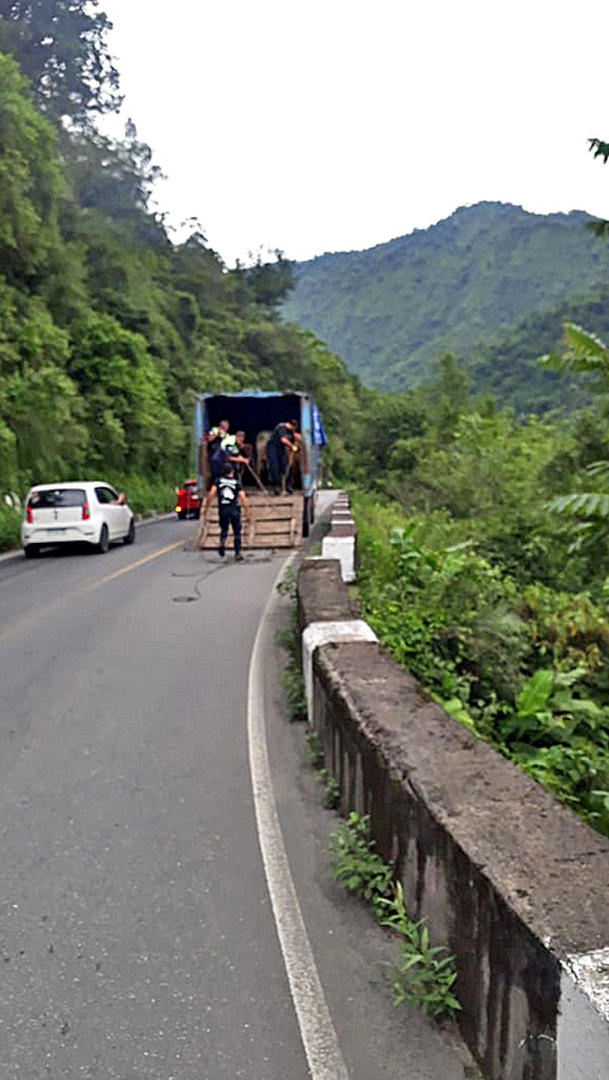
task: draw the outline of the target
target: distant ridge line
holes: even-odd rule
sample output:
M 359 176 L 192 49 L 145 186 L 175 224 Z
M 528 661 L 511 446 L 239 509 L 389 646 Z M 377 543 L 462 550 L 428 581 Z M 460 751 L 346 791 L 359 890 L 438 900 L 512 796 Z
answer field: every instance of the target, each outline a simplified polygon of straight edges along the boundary
M 590 328 L 605 334 L 604 320 L 599 315 L 598 291 L 609 279 L 609 245 L 584 227 L 593 217 L 583 210 L 538 214 L 513 204 L 489 201 L 461 207 L 433 225 L 359 251 L 329 253 L 295 264 L 296 287 L 282 307 L 283 318 L 305 326 L 322 338 L 367 385 L 384 390 L 402 390 L 428 379 L 436 359 L 448 351 L 461 358 L 475 357 L 482 343 L 517 330 L 524 319 L 596 295 L 596 302 L 589 305 L 599 325 Z M 505 377 L 491 379 L 501 402 L 522 394 L 508 371 Z M 563 407 L 557 381 L 545 380 L 540 408 Z M 555 319 L 548 344 L 549 325 L 541 336 L 537 356 L 556 345 Z M 535 342 L 527 341 L 527 356 L 536 350 Z M 502 357 L 495 347 L 494 364 L 501 366 Z M 522 368 L 522 379 L 538 378 Z

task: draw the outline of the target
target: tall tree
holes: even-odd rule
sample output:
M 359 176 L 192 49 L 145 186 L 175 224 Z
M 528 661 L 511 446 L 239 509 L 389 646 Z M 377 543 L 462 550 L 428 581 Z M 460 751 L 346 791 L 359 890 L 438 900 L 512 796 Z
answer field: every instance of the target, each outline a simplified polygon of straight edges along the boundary
M 56 149 L 55 131 L 35 108 L 29 96 L 28 86 L 11 57 L 0 56 L 0 264 L 5 278 L 11 283 L 32 284 L 47 264 L 51 250 L 58 246 L 57 209 L 62 180 Z
M 120 105 L 119 76 L 108 50 L 106 36 L 112 25 L 105 14 L 98 10 L 98 0 L 0 0 L 0 51 L 12 54 L 33 85 L 39 106 L 54 118 L 69 117 L 74 124 L 86 124 L 91 115 L 117 110 Z
M 149 212 L 148 206 L 154 183 L 162 176 L 161 169 L 153 163 L 151 148 L 138 140 L 135 126 L 131 120 L 126 123 L 124 140 L 119 141 L 105 137 L 93 128 L 80 132 L 64 132 L 62 138 L 62 157 L 71 181 L 74 195 L 79 205 L 86 210 L 99 210 L 105 216 L 136 227 L 141 239 L 167 247 L 167 238 L 162 222 L 162 217 Z

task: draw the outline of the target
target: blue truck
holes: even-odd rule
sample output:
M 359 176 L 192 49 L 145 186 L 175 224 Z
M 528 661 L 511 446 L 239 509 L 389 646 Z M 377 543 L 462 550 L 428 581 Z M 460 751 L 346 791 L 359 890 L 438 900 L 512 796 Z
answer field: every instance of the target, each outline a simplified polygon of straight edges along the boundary
M 244 390 L 236 393 L 200 394 L 195 403 L 194 433 L 197 472 L 201 492 L 207 491 L 211 483 L 210 466 L 207 448 L 207 433 L 223 420 L 228 420 L 231 434 L 243 429 L 250 454 L 253 470 L 243 467 L 242 478 L 251 504 L 251 525 L 244 535 L 245 547 L 289 547 L 297 545 L 302 537 L 306 537 L 315 518 L 315 499 L 320 471 L 322 448 L 326 441 L 320 413 L 311 396 L 305 392 Z M 301 448 L 292 479 L 293 490 L 275 498 L 267 491 L 268 479 L 264 452 L 268 436 L 279 422 L 298 418 L 301 438 Z M 209 548 L 217 546 L 218 526 L 212 503 L 206 520 L 201 520 L 198 541 L 200 547 Z

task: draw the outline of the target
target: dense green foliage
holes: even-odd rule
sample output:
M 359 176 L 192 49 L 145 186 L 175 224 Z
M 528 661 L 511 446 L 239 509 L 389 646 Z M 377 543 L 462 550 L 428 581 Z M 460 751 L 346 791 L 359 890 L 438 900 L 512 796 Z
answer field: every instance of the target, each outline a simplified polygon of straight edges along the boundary
M 531 418 L 523 424 L 485 399 L 469 398 L 466 377 L 449 357 L 444 359 L 434 385 L 409 395 L 408 415 L 421 408 L 421 432 L 405 438 L 402 468 L 390 458 L 375 492 L 355 496 L 360 558 L 359 592 L 364 614 L 396 659 L 414 673 L 456 718 L 493 745 L 604 833 L 609 834 L 609 619 L 609 533 L 605 520 L 589 534 L 588 503 L 579 506 L 582 513 L 560 514 L 560 500 L 594 486 L 601 495 L 607 474 L 592 463 L 609 458 L 606 393 L 601 394 L 593 407 L 558 423 Z
M 492 394 L 502 405 L 510 405 L 520 414 L 536 413 L 540 415 L 552 410 L 571 411 L 590 403 L 590 391 L 585 380 L 568 378 L 538 364 L 541 354 L 558 352 L 561 344 L 564 322 L 570 322 L 585 326 L 602 337 L 609 337 L 609 287 L 601 286 L 582 298 L 575 297 L 528 316 L 512 328 L 488 336 L 466 359 L 471 382 L 480 393 Z
M 291 284 L 291 266 L 282 256 L 229 272 L 197 227 L 184 243 L 172 245 L 160 217 L 149 210 L 149 198 L 158 170 L 131 123 L 119 143 L 100 135 L 90 123 L 90 112 L 112 107 L 118 84 L 106 55 L 104 38 L 107 22 L 91 2 L 51 0 L 32 5 L 0 5 L 0 40 L 27 67 L 35 92 L 12 57 L 0 54 L 0 491 L 23 494 L 31 483 L 100 474 L 124 487 L 135 509 L 170 506 L 174 484 L 192 464 L 192 407 L 196 393 L 254 387 L 309 390 L 319 401 L 329 430 L 342 426 L 333 451 L 339 458 L 358 423 L 358 386 L 339 360 L 308 331 L 281 324 L 276 309 Z M 1 505 L 0 546 L 10 546 L 17 537 L 15 517 Z M 68 72 L 64 60 L 69 55 L 78 59 Z
M 105 36 L 111 25 L 105 14 L 97 11 L 97 0 L 0 0 L 0 52 L 12 54 L 18 62 L 24 75 L 31 81 L 39 106 L 54 117 L 68 116 L 73 122 L 84 122 L 92 112 L 100 113 L 115 109 L 120 103 L 119 78 L 108 52 Z
M 508 204 L 483 203 L 460 209 L 443 222 L 365 251 L 330 254 L 296 265 L 297 287 L 284 303 L 284 314 L 317 332 L 368 385 L 393 390 L 414 385 L 426 378 L 430 360 L 448 350 L 464 357 L 476 352 L 479 344 L 490 335 L 509 330 L 541 309 L 550 309 L 543 339 L 537 342 L 537 355 L 556 346 L 560 335 L 560 314 L 555 307 L 575 296 L 588 296 L 608 277 L 609 249 L 599 244 L 583 225 L 590 220 L 585 213 L 534 215 Z M 527 411 L 526 398 L 531 371 L 528 348 L 536 348 L 535 338 L 524 331 L 526 352 L 520 355 L 518 339 L 503 352 L 500 338 L 484 356 L 487 370 L 476 371 L 475 386 L 519 397 L 519 405 Z M 532 406 L 559 406 L 569 392 L 545 373 L 535 372 Z M 601 331 L 594 321 L 567 316 Z M 514 348 L 520 371 L 514 374 Z

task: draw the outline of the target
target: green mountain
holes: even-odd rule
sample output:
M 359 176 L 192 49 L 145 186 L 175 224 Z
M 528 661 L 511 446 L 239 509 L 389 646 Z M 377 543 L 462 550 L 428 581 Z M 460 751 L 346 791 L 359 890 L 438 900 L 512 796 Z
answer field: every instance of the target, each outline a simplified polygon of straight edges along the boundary
M 597 239 L 583 226 L 591 218 L 582 211 L 539 216 L 507 203 L 484 202 L 456 210 L 450 217 L 433 226 L 363 251 L 327 254 L 295 266 L 297 285 L 282 307 L 283 316 L 317 332 L 369 386 L 394 390 L 410 386 L 427 377 L 431 359 L 447 351 L 463 356 L 470 355 L 485 338 L 506 331 L 537 311 L 561 304 L 574 295 L 586 295 L 609 278 L 609 245 Z M 535 356 L 544 351 L 543 344 L 535 349 Z
M 570 378 L 563 373 L 548 370 L 538 364 L 539 355 L 560 351 L 564 322 L 571 322 L 581 325 L 604 340 L 609 342 L 609 286 L 600 286 L 585 296 L 571 298 L 527 316 L 513 327 L 499 331 L 485 339 L 467 358 L 472 389 L 476 392 L 492 394 L 499 402 L 513 406 L 517 412 L 542 414 L 555 408 L 570 411 L 590 403 L 589 379 L 581 375 Z

